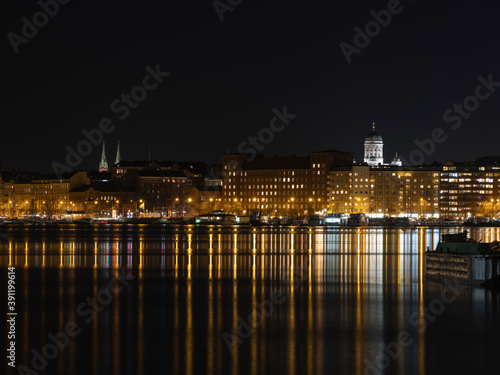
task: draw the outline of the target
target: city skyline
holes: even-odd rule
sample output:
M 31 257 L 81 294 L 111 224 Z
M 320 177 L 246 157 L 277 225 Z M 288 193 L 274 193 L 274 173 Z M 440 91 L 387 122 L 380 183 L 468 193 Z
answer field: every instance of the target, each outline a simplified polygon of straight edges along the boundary
M 108 139 L 106 148 L 106 139 L 103 137 L 102 141 L 95 146 L 96 152 L 99 156 L 94 165 L 87 168 L 82 167 L 89 164 L 87 157 L 79 154 L 73 147 L 69 153 L 66 149 L 66 157 L 74 158 L 74 155 L 78 155 L 77 164 L 75 167 L 69 166 L 63 158 L 60 162 L 54 160 L 48 169 L 42 170 L 31 169 L 25 166 L 8 169 L 3 167 L 0 162 L 0 171 L 18 171 L 38 173 L 71 173 L 84 170 L 91 171 L 101 171 L 101 164 L 106 166 L 103 170 L 117 164 L 117 161 L 145 161 L 172 162 L 201 162 L 210 165 L 220 165 L 220 160 L 213 162 L 201 159 L 201 160 L 190 159 L 184 160 L 174 158 L 168 159 L 155 157 L 151 149 L 151 145 L 144 145 L 145 151 L 145 157 L 134 159 L 122 157 L 123 146 L 120 145 L 120 139 L 116 139 L 116 146 L 110 150 L 110 143 Z M 433 160 L 426 163 L 417 163 L 414 158 L 410 160 L 404 159 L 401 160 L 401 155 L 408 153 L 396 151 L 391 155 L 382 153 L 375 164 L 367 159 L 368 153 L 366 143 L 361 146 L 357 146 L 356 151 L 350 150 L 343 150 L 359 156 L 359 158 L 354 157 L 354 163 L 360 165 L 364 164 L 373 165 L 392 165 L 397 158 L 398 162 L 396 165 L 415 166 L 421 166 L 437 164 L 443 164 L 449 162 L 464 163 L 473 162 L 479 159 L 490 158 L 498 158 L 500 161 L 500 156 L 486 151 L 469 159 L 454 160 L 446 157 L 442 160 Z M 252 147 L 252 152 L 229 152 L 220 153 L 219 157 L 228 154 L 237 154 L 246 155 L 249 159 L 253 159 L 256 155 L 265 157 L 272 156 L 288 157 L 303 156 L 308 154 L 322 151 L 320 150 L 309 150 L 302 154 L 297 153 L 291 148 L 288 153 L 279 155 L 261 152 Z M 416 147 L 411 150 L 424 156 L 428 145 L 424 144 L 420 147 Z M 371 125 L 372 131 L 368 135 L 374 133 L 378 135 L 378 126 L 375 132 L 375 121 Z M 399 150 L 400 148 L 382 143 L 382 149 L 388 146 L 391 150 L 394 149 Z M 131 151 L 125 148 L 125 156 Z M 439 144 L 435 144 L 430 147 L 439 147 Z M 83 139 L 85 142 L 89 139 Z
M 371 130 L 364 139 L 364 160 L 356 163 L 352 152 L 329 150 L 310 153 L 306 156 L 266 156 L 255 153 L 230 153 L 222 155 L 222 164 L 209 165 L 203 162 L 155 161 L 149 153 L 148 160 L 136 161 L 123 160 L 119 141 L 117 142 L 115 163 L 108 163 L 105 141 L 101 144 L 101 158 L 98 171 L 68 171 L 61 173 L 0 172 L 0 213 L 13 217 L 36 214 L 45 217 L 97 217 L 129 218 L 151 215 L 164 217 L 186 216 L 191 217 L 221 209 L 231 214 L 248 216 L 256 212 L 264 213 L 273 217 L 307 217 L 313 215 L 340 215 L 365 214 L 374 219 L 387 217 L 438 218 L 495 218 L 500 212 L 500 157 L 479 157 L 475 161 L 435 163 L 431 165 L 416 165 L 401 159 L 396 152 L 393 159 L 384 157 L 384 137 L 377 132 L 376 124 L 372 123 Z

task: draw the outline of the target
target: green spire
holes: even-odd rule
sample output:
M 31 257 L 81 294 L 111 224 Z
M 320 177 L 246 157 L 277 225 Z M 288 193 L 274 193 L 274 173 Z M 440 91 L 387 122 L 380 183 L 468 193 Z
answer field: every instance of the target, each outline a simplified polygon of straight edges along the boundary
M 117 153 L 116 156 L 115 164 L 119 164 L 121 161 L 121 160 L 120 143 L 118 139 Z
M 106 172 L 109 170 L 108 163 L 106 158 L 105 149 L 105 142 L 103 141 L 102 153 L 101 160 L 99 164 L 99 172 Z

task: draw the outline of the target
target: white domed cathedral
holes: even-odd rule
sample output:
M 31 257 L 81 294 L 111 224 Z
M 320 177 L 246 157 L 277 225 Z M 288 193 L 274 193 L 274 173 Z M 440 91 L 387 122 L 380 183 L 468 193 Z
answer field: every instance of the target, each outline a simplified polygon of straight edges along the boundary
M 383 142 L 382 138 L 375 130 L 375 122 L 371 125 L 373 126 L 372 130 L 365 139 L 364 148 L 364 162 L 371 166 L 376 166 L 384 164 L 383 153 Z

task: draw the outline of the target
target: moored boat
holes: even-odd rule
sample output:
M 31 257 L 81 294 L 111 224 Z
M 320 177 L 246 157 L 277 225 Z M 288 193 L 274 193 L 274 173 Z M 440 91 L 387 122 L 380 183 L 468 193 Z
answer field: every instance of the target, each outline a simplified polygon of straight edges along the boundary
M 454 234 L 443 234 L 441 240 L 434 251 L 427 251 L 425 255 L 426 257 L 426 275 L 430 278 L 434 278 L 469 284 L 492 285 L 500 285 L 500 244 L 497 240 L 490 243 L 479 242 L 467 237 L 467 230 L 462 233 Z

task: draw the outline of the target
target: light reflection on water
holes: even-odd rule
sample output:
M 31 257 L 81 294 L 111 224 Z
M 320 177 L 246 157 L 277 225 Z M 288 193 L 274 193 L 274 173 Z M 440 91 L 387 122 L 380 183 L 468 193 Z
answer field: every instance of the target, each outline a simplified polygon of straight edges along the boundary
M 437 246 L 440 234 L 457 229 L 419 228 L 287 228 L 114 226 L 54 228 L 56 229 L 14 227 L 4 228 L 8 236 L 0 245 L 0 264 L 4 274 L 6 266 L 16 266 L 18 279 L 19 345 L 18 363 L 30 365 L 32 348 L 41 349 L 47 342 L 47 333 L 62 332 L 67 321 L 77 321 L 83 332 L 49 364 L 50 373 L 76 373 L 148 374 L 153 372 L 194 374 L 329 373 L 373 373 L 368 367 L 384 354 L 381 343 L 388 344 L 406 330 L 414 342 L 387 366 L 386 373 L 424 373 L 467 369 L 467 363 L 444 361 L 435 351 L 485 357 L 496 340 L 492 332 L 499 332 L 500 299 L 497 291 L 480 288 L 463 289 L 456 301 L 429 324 L 425 314 L 430 302 L 439 296 L 445 285 L 425 280 L 425 249 Z M 120 293 L 116 284 L 112 301 L 88 324 L 77 312 L 77 306 L 98 294 L 119 271 L 134 278 Z M 258 304 L 268 300 L 277 289 L 286 299 L 244 339 L 230 351 L 224 338 L 225 332 L 237 338 L 241 320 L 260 313 Z M 488 242 L 500 238 L 498 227 L 471 230 L 471 237 Z M 473 368 L 488 371 L 491 362 L 484 360 Z M 415 325 L 408 322 L 413 312 L 418 315 Z

